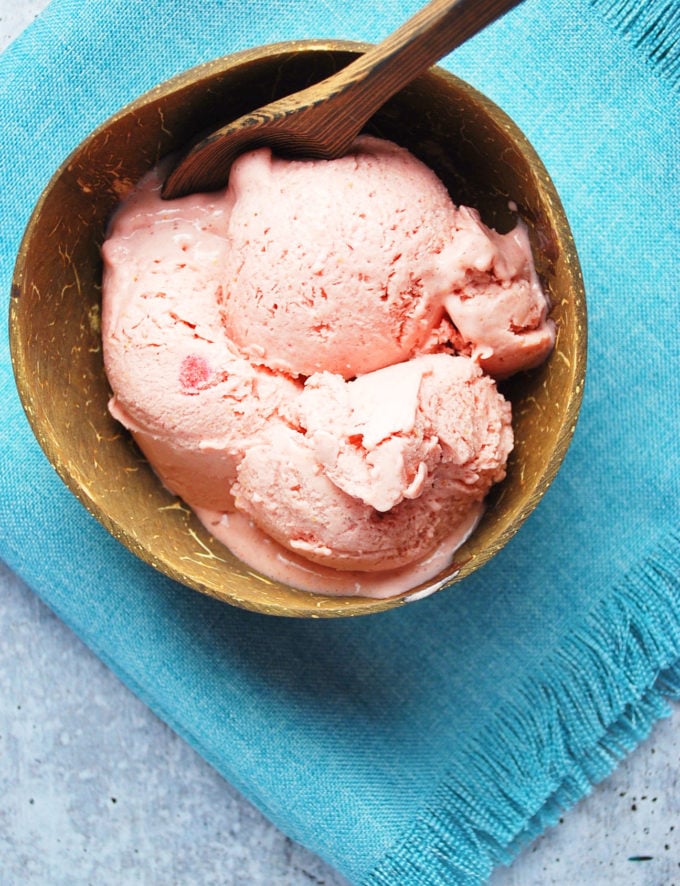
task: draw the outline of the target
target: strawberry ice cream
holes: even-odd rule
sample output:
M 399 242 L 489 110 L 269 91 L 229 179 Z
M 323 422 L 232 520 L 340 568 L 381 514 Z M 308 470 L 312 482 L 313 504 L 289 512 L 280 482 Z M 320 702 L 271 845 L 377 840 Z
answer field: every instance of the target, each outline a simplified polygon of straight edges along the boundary
M 129 429 L 166 487 L 189 503 L 207 528 L 237 555 L 264 574 L 312 592 L 388 597 L 440 573 L 478 522 L 489 487 L 503 479 L 512 441 L 510 406 L 499 393 L 494 380 L 540 364 L 553 349 L 554 331 L 523 226 L 503 236 L 484 226 L 474 210 L 455 206 L 436 175 L 401 147 L 363 136 L 348 155 L 336 161 L 281 160 L 264 148 L 244 155 L 233 165 L 227 190 L 165 202 L 160 197 L 163 168 L 152 171 L 115 214 L 104 246 L 103 337 L 106 372 L 113 390 L 110 412 Z

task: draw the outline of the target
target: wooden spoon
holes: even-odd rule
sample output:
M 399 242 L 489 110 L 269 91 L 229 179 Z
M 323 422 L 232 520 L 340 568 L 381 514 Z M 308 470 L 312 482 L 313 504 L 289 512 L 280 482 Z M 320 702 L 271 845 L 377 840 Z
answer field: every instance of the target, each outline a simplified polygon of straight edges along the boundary
M 192 147 L 166 179 L 161 194 L 166 200 L 194 192 L 215 190 L 227 184 L 231 165 L 238 155 L 251 148 L 267 145 L 283 154 L 328 159 L 336 158 L 344 154 L 371 116 L 392 96 L 441 58 L 522 0 L 432 0 L 382 42 L 330 77 L 303 90 L 284 97 L 254 111 L 219 129 Z

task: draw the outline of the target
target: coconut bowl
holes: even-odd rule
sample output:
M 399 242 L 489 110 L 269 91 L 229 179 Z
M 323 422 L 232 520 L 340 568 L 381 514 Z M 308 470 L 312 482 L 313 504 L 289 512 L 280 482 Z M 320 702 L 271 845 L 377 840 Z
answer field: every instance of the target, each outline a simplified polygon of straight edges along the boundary
M 25 232 L 15 268 L 10 311 L 10 342 L 17 386 L 33 432 L 59 475 L 88 510 L 130 551 L 175 580 L 228 603 L 267 614 L 302 617 L 356 616 L 401 606 L 459 582 L 490 560 L 520 528 L 553 480 L 572 438 L 581 400 L 586 364 L 586 305 L 578 257 L 558 194 L 537 154 L 512 120 L 485 96 L 443 69 L 433 68 L 388 102 L 369 124 L 368 131 L 404 145 L 437 172 L 456 203 L 478 207 L 485 223 L 503 231 L 513 227 L 518 213 L 528 226 L 537 269 L 550 298 L 558 336 L 553 354 L 541 368 L 517 375 L 501 387 L 513 406 L 515 442 L 506 479 L 491 491 L 483 518 L 471 538 L 455 553 L 452 565 L 432 580 L 389 600 L 312 594 L 272 581 L 241 562 L 207 533 L 188 507 L 165 490 L 129 436 L 109 415 L 107 405 L 111 392 L 104 372 L 100 334 L 101 266 L 100 249 L 110 215 L 123 196 L 162 156 L 180 149 L 198 135 L 279 97 L 317 82 L 351 61 L 365 46 L 350 42 L 305 40 L 247 50 L 192 69 L 156 87 L 121 110 L 88 136 L 57 170 L 41 196 Z

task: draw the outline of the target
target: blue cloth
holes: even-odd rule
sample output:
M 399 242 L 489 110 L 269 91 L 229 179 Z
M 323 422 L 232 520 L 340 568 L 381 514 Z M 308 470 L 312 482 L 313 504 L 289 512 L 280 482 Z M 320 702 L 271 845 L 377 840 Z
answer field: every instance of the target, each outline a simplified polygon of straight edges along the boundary
M 443 62 L 508 110 L 538 149 L 562 196 L 582 260 L 590 312 L 589 370 L 583 409 L 572 446 L 554 484 L 522 530 L 492 562 L 461 584 L 405 609 L 357 620 L 310 621 L 267 618 L 228 607 L 171 582 L 129 554 L 96 523 L 62 485 L 33 439 L 14 388 L 5 329 L 0 334 L 0 555 L 151 707 L 289 835 L 322 856 L 354 882 L 397 886 L 478 883 L 610 771 L 667 710 L 667 697 L 680 694 L 680 503 L 678 231 L 680 7 L 665 0 L 529 0 Z M 379 40 L 416 9 L 419 0 L 391 0 L 378 4 L 321 0 L 144 0 L 54 0 L 43 15 L 0 58 L 0 299 L 6 312 L 14 257 L 30 211 L 53 170 L 94 126 L 153 84 L 201 61 L 255 44 L 318 36 Z

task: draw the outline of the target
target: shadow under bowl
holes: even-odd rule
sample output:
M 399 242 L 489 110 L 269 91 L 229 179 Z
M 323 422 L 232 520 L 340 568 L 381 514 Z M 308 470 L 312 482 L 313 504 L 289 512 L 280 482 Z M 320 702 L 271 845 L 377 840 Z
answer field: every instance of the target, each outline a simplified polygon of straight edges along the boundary
M 46 455 L 71 491 L 118 540 L 149 564 L 182 583 L 234 605 L 268 614 L 304 617 L 350 616 L 380 612 L 462 579 L 488 561 L 511 538 L 548 488 L 568 448 L 581 402 L 586 360 L 586 306 L 579 264 L 569 227 L 556 190 L 535 151 L 508 116 L 471 86 L 435 67 L 389 101 L 372 120 L 368 131 L 404 145 L 439 174 L 456 203 L 478 207 L 486 224 L 508 231 L 516 219 L 510 200 L 528 225 L 538 271 L 549 294 L 558 331 L 555 351 L 541 368 L 517 376 L 502 386 L 513 405 L 515 443 L 506 480 L 492 491 L 484 517 L 474 534 L 456 553 L 453 565 L 430 582 L 388 600 L 318 595 L 296 590 L 259 575 L 213 540 L 187 507 L 165 491 L 129 436 L 108 414 L 109 388 L 103 366 L 100 332 L 101 266 L 100 249 L 111 212 L 141 176 L 164 155 L 182 148 L 198 133 L 212 129 L 278 97 L 317 82 L 350 62 L 366 46 L 344 41 L 302 41 L 250 49 L 200 66 L 156 87 L 120 111 L 84 140 L 53 176 L 35 208 L 23 238 L 15 269 L 10 310 L 10 343 L 17 386 L 31 426 Z

